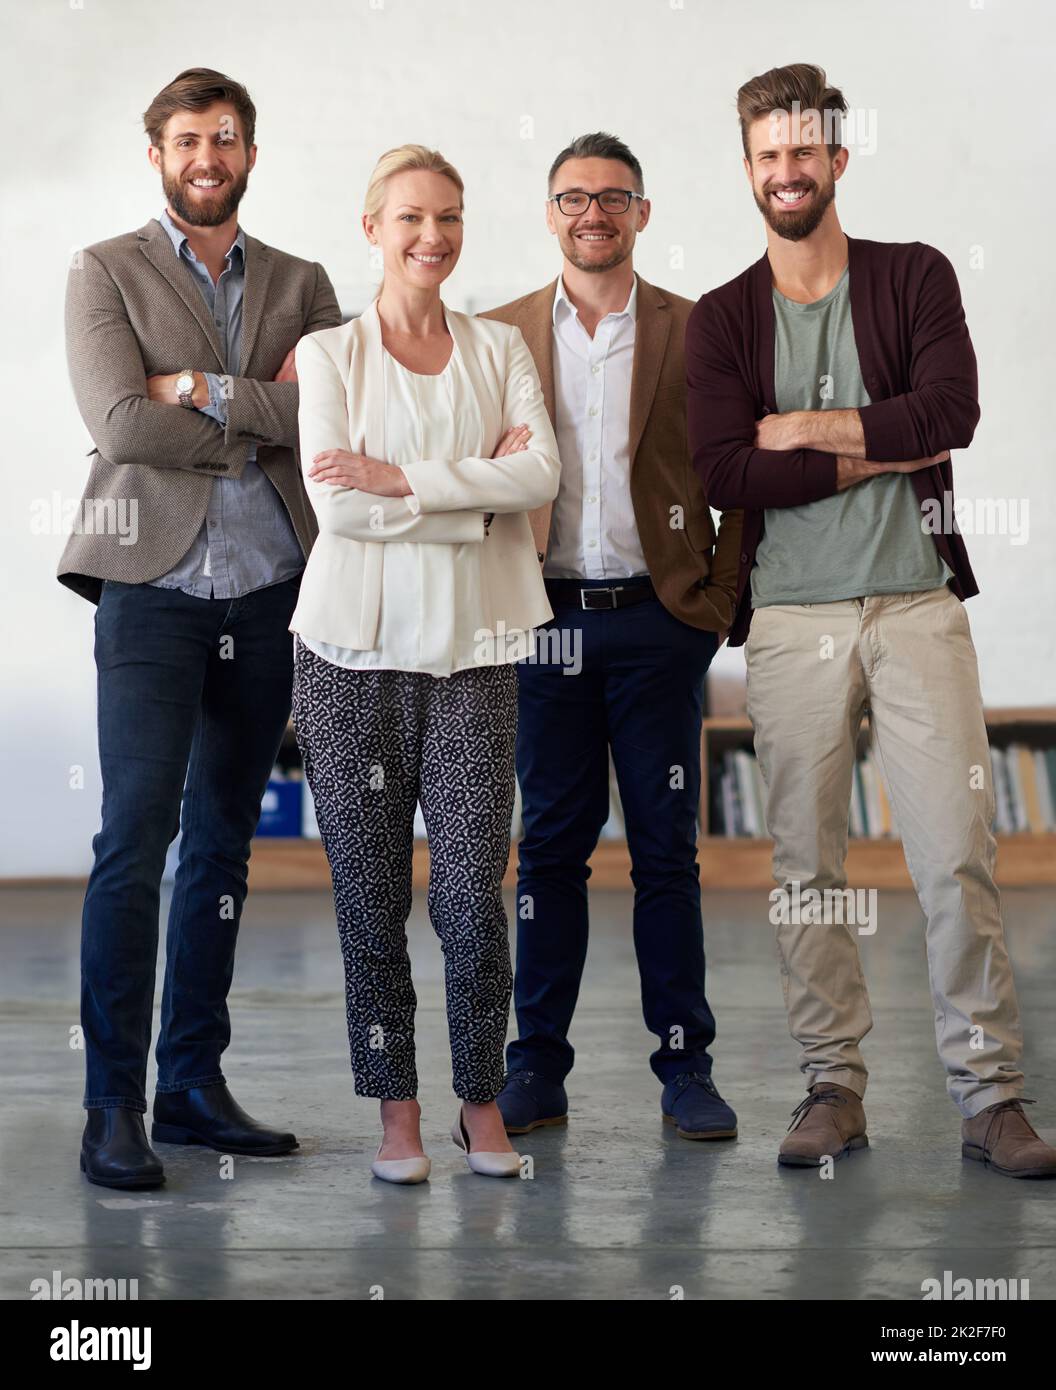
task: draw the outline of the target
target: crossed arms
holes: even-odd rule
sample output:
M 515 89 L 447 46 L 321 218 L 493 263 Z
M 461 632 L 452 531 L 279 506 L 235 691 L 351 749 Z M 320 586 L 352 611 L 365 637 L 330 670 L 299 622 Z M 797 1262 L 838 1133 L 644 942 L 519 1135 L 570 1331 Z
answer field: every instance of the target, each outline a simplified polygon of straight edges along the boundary
M 219 473 L 238 479 L 245 463 L 250 443 L 297 446 L 298 385 L 290 379 L 270 382 L 244 377 L 231 378 L 225 426 L 203 411 L 152 400 L 139 343 L 129 320 L 122 292 L 102 263 L 90 252 L 83 252 L 80 263 L 71 268 L 67 282 L 65 323 L 69 371 L 78 409 L 100 454 L 112 463 Z M 335 325 L 341 320 L 336 297 L 323 268 L 318 265 L 314 300 L 304 332 Z
M 744 360 L 743 339 L 727 313 L 707 295 L 691 313 L 686 340 L 689 439 L 692 458 L 712 506 L 720 508 L 778 508 L 801 505 L 827 497 L 878 473 L 913 471 L 947 459 L 949 449 L 967 446 L 979 417 L 975 359 L 965 327 L 957 279 L 948 259 L 933 252 L 917 297 L 912 328 L 909 391 L 857 409 L 787 413 L 759 419 Z
M 300 455 L 306 490 L 317 515 L 320 531 L 364 542 L 404 541 L 453 543 L 482 541 L 485 533 L 484 514 L 525 512 L 552 499 L 558 491 L 560 467 L 552 430 L 538 387 L 525 395 L 520 389 L 526 379 L 536 380 L 534 365 L 520 331 L 515 331 L 509 345 L 503 394 L 502 436 L 525 424 L 539 444 L 489 458 L 428 459 L 398 467 L 365 457 L 352 451 L 344 372 L 317 338 L 305 337 L 298 343 L 295 356 L 300 392 Z M 388 470 L 399 476 L 398 496 L 370 490 L 369 482 Z M 324 468 L 322 480 L 311 470 L 321 454 L 346 460 Z M 368 486 L 352 486 L 325 479 L 348 475 L 350 469 L 360 474 Z

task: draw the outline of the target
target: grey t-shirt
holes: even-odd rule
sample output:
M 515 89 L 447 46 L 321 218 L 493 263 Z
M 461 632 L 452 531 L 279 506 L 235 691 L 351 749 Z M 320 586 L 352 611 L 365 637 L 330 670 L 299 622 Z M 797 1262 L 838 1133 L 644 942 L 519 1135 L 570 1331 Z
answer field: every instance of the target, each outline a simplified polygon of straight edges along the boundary
M 873 594 L 921 591 L 941 587 L 952 574 L 923 528 L 919 502 L 909 473 L 882 474 L 825 498 L 801 506 L 765 509 L 764 530 L 751 577 L 753 606 L 830 602 Z M 793 302 L 774 289 L 776 404 L 779 412 L 859 407 L 870 403 L 861 375 L 852 324 L 848 269 L 836 284 L 822 299 L 806 304 Z

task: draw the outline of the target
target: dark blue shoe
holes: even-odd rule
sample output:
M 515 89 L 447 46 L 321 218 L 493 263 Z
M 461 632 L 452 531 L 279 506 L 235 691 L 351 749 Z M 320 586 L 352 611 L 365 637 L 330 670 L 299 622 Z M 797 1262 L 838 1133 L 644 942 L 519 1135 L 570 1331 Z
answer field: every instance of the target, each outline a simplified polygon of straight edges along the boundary
M 661 1105 L 664 1122 L 675 1125 L 681 1137 L 696 1140 L 731 1139 L 737 1137 L 737 1118 L 735 1112 L 723 1100 L 710 1077 L 701 1072 L 680 1074 L 664 1086 Z
M 496 1099 L 508 1134 L 525 1134 L 539 1127 L 567 1124 L 567 1095 L 563 1085 L 548 1080 L 531 1071 L 521 1070 L 507 1074 L 503 1089 Z

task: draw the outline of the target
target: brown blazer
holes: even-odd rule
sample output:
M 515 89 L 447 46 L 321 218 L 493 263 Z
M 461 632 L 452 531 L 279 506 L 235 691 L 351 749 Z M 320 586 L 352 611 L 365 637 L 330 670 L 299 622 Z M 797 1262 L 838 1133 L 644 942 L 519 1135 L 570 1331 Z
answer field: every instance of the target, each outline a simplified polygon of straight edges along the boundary
M 700 479 L 691 464 L 687 438 L 684 335 L 693 302 L 649 285 L 639 275 L 630 410 L 631 499 L 644 556 L 658 597 L 674 616 L 698 629 L 720 631 L 730 626 L 736 598 L 742 512 L 724 511 L 717 537 Z M 481 315 L 519 327 L 536 364 L 548 414 L 555 421 L 552 315 L 557 279 L 550 285 Z M 547 552 L 552 504 L 548 503 L 528 513 L 540 563 Z
M 156 218 L 138 230 L 93 245 L 77 253 L 69 273 L 66 298 L 67 363 L 79 411 L 94 443 L 93 461 L 75 529 L 58 564 L 59 582 L 98 604 L 104 578 L 135 584 L 158 578 L 183 557 L 202 526 L 215 476 L 240 477 L 251 441 L 257 443 L 257 461 L 281 496 L 306 558 L 317 534 L 315 515 L 307 500 L 295 452 L 298 440 L 298 384 L 273 380 L 286 355 L 302 336 L 342 322 L 335 293 L 323 267 L 274 249 L 247 234 L 241 361 L 229 381 L 227 429 L 199 411 L 149 401 L 145 378 L 189 368 L 225 374 L 223 348 L 198 284 Z M 126 545 L 106 515 L 125 511 L 135 501 L 138 537 Z

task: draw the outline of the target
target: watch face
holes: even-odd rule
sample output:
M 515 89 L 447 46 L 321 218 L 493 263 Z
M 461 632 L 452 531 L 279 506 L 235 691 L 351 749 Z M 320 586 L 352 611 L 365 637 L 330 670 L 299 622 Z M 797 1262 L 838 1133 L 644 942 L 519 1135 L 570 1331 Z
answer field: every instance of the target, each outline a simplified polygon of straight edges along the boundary
M 187 393 L 193 391 L 194 379 L 192 374 L 185 373 L 178 376 L 176 380 L 176 387 L 177 393 Z

